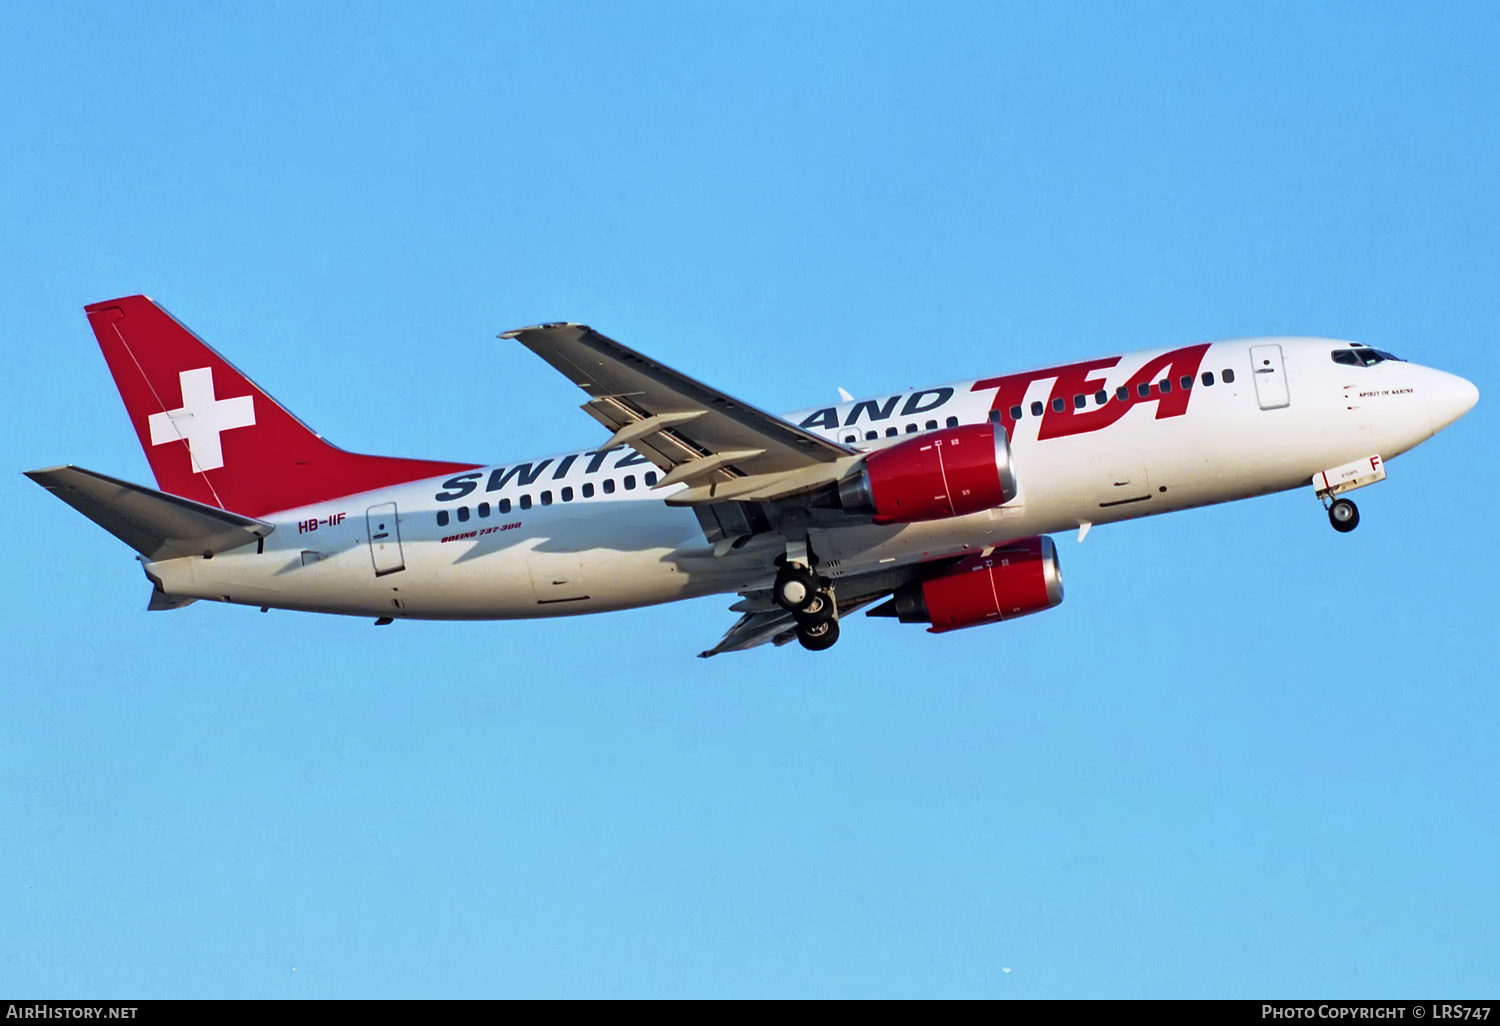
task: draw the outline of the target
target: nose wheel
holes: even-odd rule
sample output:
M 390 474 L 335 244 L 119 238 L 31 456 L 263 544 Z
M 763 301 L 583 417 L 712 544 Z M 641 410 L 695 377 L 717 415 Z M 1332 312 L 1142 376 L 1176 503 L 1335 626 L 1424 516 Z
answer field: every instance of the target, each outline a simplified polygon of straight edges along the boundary
M 1350 499 L 1340 498 L 1333 501 L 1328 508 L 1328 514 L 1331 525 L 1337 532 L 1346 533 L 1352 531 L 1358 526 L 1360 517 L 1357 507 Z
M 1332 528 L 1341 533 L 1352 532 L 1358 525 L 1361 516 L 1352 500 L 1338 496 L 1343 493 L 1385 480 L 1387 476 L 1383 457 L 1377 453 L 1314 474 L 1311 480 L 1315 496 L 1325 505 Z

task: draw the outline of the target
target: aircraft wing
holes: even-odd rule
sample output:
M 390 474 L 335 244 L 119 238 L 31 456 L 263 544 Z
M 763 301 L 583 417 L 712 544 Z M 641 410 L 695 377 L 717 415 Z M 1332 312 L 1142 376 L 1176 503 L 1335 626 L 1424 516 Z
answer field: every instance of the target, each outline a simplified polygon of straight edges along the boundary
M 688 486 L 667 500 L 675 505 L 775 499 L 832 484 L 860 458 L 855 450 L 820 437 L 653 360 L 580 324 L 557 323 L 518 329 L 499 336 L 519 341 L 568 377 L 591 397 L 582 408 L 614 433 L 605 447 L 628 444 L 665 473 L 655 487 Z
M 769 589 L 741 592 L 741 599 L 729 608 L 744 614 L 725 634 L 717 645 L 698 654 L 701 659 L 728 652 L 745 650 L 769 643 L 781 646 L 796 638 L 796 624 L 794 616 L 776 604 Z M 841 623 L 845 623 L 849 615 L 891 594 L 896 588 L 920 575 L 923 568 L 915 564 L 904 567 L 848 576 L 839 579 L 838 608 Z
M 718 644 L 698 654 L 701 659 L 728 652 L 746 650 L 770 642 L 781 646 L 795 638 L 795 622 L 791 613 L 778 609 L 746 613 L 728 630 Z

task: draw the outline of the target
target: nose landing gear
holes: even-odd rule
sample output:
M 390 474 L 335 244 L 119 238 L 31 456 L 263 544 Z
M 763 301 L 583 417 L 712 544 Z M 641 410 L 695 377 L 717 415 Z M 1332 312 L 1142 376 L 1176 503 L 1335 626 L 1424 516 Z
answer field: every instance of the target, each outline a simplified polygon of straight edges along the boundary
M 1351 500 L 1341 498 L 1333 501 L 1328 508 L 1329 521 L 1335 530 L 1345 534 L 1352 531 L 1358 526 L 1360 517 L 1357 507 Z
M 1312 479 L 1315 495 L 1325 505 L 1332 528 L 1341 533 L 1351 532 L 1359 525 L 1360 516 L 1357 508 L 1351 500 L 1337 496 L 1341 494 L 1385 479 L 1386 473 L 1383 459 L 1378 453 L 1314 474 Z

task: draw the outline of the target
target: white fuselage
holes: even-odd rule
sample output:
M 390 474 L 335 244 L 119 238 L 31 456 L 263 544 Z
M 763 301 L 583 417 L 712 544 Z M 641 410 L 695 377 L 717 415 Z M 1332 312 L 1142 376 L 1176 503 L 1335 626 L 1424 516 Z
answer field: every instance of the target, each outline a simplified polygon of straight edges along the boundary
M 960 554 L 1011 540 L 1308 486 L 1314 473 L 1374 454 L 1387 460 L 1417 445 L 1462 414 L 1467 381 L 1437 370 L 1399 361 L 1352 367 L 1330 359 L 1344 341 L 1276 338 L 1208 345 L 1185 397 L 1177 369 L 1168 370 L 1172 394 L 1136 395 L 1138 372 L 1177 350 L 1153 350 L 1005 378 L 971 381 L 791 413 L 787 419 L 831 440 L 865 449 L 882 448 L 936 427 L 985 422 L 1001 387 L 1020 493 L 1006 505 L 970 516 L 898 526 L 813 526 L 807 535 L 824 574 L 834 578 Z M 659 471 L 628 448 L 568 453 L 385 489 L 268 515 L 277 528 L 264 542 L 217 555 L 148 562 L 147 571 L 168 594 L 261 606 L 396 618 L 472 619 L 544 617 L 621 609 L 710 594 L 769 588 L 785 538 L 761 535 L 739 548 L 711 545 L 694 512 L 662 501 L 679 488 L 651 489 Z

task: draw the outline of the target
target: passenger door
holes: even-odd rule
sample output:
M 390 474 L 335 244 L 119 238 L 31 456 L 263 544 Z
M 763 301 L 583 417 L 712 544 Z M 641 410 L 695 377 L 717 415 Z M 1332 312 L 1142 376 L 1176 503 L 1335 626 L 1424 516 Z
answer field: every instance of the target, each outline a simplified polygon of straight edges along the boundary
M 1274 343 L 1250 347 L 1250 354 L 1258 403 L 1262 410 L 1278 409 L 1289 406 L 1289 392 L 1285 371 L 1282 348 Z
M 396 503 L 391 502 L 369 507 L 367 511 L 367 523 L 369 543 L 375 574 L 378 577 L 404 570 L 404 558 L 400 541 Z

